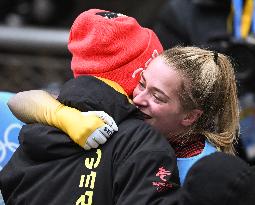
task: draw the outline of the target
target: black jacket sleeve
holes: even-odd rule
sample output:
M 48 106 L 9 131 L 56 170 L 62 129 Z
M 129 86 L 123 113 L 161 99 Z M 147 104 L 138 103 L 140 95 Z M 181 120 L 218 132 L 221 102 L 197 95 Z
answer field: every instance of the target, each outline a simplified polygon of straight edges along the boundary
M 166 151 L 141 151 L 130 158 L 118 166 L 114 180 L 115 200 L 115 205 L 146 204 L 158 204 L 164 201 L 166 197 L 171 197 L 171 194 L 174 194 L 179 187 L 178 182 L 179 184 L 178 174 L 176 174 L 177 169 L 176 164 L 175 157 Z
M 81 155 L 85 151 L 72 141 L 65 133 L 58 129 L 53 127 L 44 125 L 38 123 L 36 124 L 31 124 L 23 126 L 20 132 L 19 139 L 20 144 L 22 148 L 28 157 L 29 156 L 32 160 L 39 161 L 48 161 L 60 159 L 68 157 L 74 155 Z

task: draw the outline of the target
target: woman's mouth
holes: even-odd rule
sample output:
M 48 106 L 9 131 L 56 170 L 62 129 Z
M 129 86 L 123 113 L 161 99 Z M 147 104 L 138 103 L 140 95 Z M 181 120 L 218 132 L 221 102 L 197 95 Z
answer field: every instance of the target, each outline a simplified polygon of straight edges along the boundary
M 151 119 L 152 117 L 151 116 L 146 114 L 142 112 L 143 114 L 143 118 L 146 119 Z
M 150 119 L 153 118 L 149 115 L 143 112 L 139 106 L 136 106 L 141 112 L 144 119 L 147 120 L 145 119 Z

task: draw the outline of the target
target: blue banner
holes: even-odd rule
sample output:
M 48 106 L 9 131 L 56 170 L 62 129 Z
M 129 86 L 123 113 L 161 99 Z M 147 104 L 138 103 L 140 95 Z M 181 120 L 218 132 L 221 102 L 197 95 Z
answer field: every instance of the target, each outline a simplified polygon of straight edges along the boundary
M 12 155 L 19 145 L 18 138 L 19 132 L 23 124 L 21 121 L 20 121 L 12 114 L 7 105 L 8 99 L 13 95 L 15 95 L 12 93 L 4 92 L 0 92 L 0 171 L 4 167 Z

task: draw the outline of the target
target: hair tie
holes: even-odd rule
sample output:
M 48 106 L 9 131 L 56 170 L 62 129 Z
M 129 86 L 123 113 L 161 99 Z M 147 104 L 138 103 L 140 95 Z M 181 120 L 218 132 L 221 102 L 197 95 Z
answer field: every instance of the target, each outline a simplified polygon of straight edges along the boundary
M 213 52 L 214 56 L 214 60 L 215 64 L 219 65 L 218 64 L 217 61 L 218 63 L 218 52 L 215 51 Z

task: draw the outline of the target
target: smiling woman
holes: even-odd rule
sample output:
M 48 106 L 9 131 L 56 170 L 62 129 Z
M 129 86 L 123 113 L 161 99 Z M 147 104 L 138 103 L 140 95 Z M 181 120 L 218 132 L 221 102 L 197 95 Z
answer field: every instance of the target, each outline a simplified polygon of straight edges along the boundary
M 177 91 L 180 89 L 182 80 L 180 76 L 177 71 L 169 67 L 164 61 L 161 57 L 158 57 L 150 63 L 148 67 L 141 75 L 141 79 L 138 85 L 135 89 L 133 93 L 133 101 L 136 106 L 144 113 L 148 116 L 145 120 L 150 124 L 155 127 L 162 132 L 165 136 L 176 135 L 185 130 L 187 126 L 183 126 L 181 121 L 184 115 L 179 96 Z
M 207 50 L 194 47 L 175 47 L 164 52 L 152 61 L 146 70 L 142 72 L 140 81 L 133 93 L 133 102 L 145 115 L 145 121 L 163 133 L 175 150 L 177 157 L 177 161 L 180 172 L 180 178 L 182 183 L 191 165 L 200 158 L 218 150 L 228 153 L 235 154 L 234 143 L 238 135 L 239 121 L 239 112 L 237 96 L 236 82 L 233 68 L 229 59 L 222 54 Z
M 234 153 L 234 147 L 233 147 L 239 126 L 239 112 L 237 95 L 236 82 L 233 68 L 228 58 L 222 54 L 198 48 L 190 47 L 179 47 L 167 50 L 162 56 L 163 61 L 172 69 L 178 73 L 181 80 L 181 86 L 178 93 L 184 115 L 182 125 L 190 127 L 188 132 L 184 131 L 184 134 L 180 135 L 183 141 L 188 136 L 199 135 L 203 135 L 220 150 L 229 153 Z

